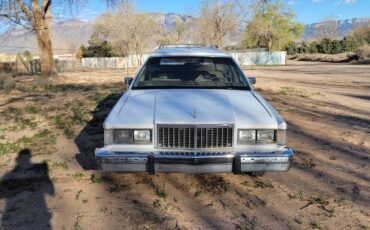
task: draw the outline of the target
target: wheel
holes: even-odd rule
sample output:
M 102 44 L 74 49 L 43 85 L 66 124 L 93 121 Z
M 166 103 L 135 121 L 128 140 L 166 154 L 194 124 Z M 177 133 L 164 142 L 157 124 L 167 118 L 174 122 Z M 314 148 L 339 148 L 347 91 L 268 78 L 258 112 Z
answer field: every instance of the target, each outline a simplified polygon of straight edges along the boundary
M 263 176 L 265 172 L 261 171 L 253 171 L 255 172 L 251 172 L 250 175 L 254 177 L 258 177 Z

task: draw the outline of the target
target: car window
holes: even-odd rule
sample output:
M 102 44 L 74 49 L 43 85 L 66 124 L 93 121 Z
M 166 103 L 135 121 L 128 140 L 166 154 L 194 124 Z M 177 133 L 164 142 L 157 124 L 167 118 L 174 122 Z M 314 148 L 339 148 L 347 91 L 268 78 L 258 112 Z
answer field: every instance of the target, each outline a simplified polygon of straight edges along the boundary
M 139 73 L 137 78 L 134 83 L 133 89 L 173 88 L 204 88 L 237 89 L 249 89 L 249 86 L 242 72 L 231 58 L 219 58 L 197 57 L 155 57 L 148 60 Z

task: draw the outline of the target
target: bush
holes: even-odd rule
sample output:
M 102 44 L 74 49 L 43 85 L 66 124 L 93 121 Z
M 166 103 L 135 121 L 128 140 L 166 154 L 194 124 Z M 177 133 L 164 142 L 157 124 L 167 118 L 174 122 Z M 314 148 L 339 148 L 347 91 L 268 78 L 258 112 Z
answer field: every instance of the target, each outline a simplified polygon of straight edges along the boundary
M 361 44 L 355 39 L 354 40 L 352 36 L 345 36 L 341 41 L 341 45 L 343 53 L 344 52 L 350 52 L 355 51 L 359 48 Z
M 8 73 L 0 73 L 0 88 L 6 90 L 4 91 L 9 91 L 15 88 L 15 83 L 14 79 L 12 75 Z
M 294 42 L 290 42 L 292 43 L 289 43 L 285 49 L 286 50 L 288 55 L 293 55 L 297 53 L 297 47 L 295 43 Z
M 303 42 L 301 46 L 299 47 L 298 48 L 298 53 L 307 53 L 309 49 L 309 48 L 306 42 Z
M 112 44 L 109 42 L 105 40 L 100 39 L 97 35 L 91 35 L 89 42 L 88 40 L 89 45 L 90 46 L 86 47 L 83 45 L 81 45 L 78 52 L 77 51 L 77 56 L 84 57 L 115 57 L 120 56 L 118 52 L 114 49 Z
M 350 40 L 351 40 L 355 41 L 358 45 L 359 46 L 363 45 L 370 44 L 370 20 L 369 23 L 368 23 L 364 25 L 355 27 L 349 35 Z
M 318 45 L 316 41 L 315 41 L 311 43 L 308 48 L 309 53 L 318 53 Z
M 318 48 L 319 53 L 330 54 L 332 53 L 333 46 L 332 41 L 331 39 L 324 39 L 319 43 Z
M 365 45 L 361 47 L 356 51 L 356 52 L 359 59 L 360 60 L 365 60 L 370 59 L 370 45 Z
M 308 53 L 334 54 L 336 54 L 348 52 L 354 52 L 360 47 L 360 43 L 355 39 L 354 40 L 352 36 L 348 36 L 341 39 L 343 40 L 338 40 L 324 39 L 319 42 L 314 41 L 310 43 L 304 42 L 299 46 L 298 46 L 294 43 L 290 43 L 285 49 L 289 55 L 293 55 L 297 53 L 303 54 Z

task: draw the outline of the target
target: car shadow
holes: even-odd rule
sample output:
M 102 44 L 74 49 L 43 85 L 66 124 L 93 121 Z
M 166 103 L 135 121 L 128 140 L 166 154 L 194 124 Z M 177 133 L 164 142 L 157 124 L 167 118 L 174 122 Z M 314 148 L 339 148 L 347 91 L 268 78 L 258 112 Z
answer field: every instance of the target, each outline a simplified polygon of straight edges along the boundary
M 79 150 L 79 154 L 76 155 L 76 159 L 79 164 L 85 169 L 89 170 L 93 170 L 97 169 L 95 162 L 94 152 L 96 148 L 104 146 L 104 132 L 103 123 L 106 118 L 113 107 L 119 99 L 123 93 L 114 93 L 109 95 L 99 102 L 93 111 L 93 115 L 92 119 L 88 122 L 75 139 L 75 143 Z
M 48 167 L 46 163 L 33 164 L 31 161 L 32 156 L 30 150 L 26 149 L 20 151 L 16 159 L 16 164 L 13 170 L 6 173 L 0 180 L 0 199 L 5 199 L 5 205 L 4 212 L 1 216 L 0 229 L 4 230 L 11 229 L 52 229 L 50 222 L 52 215 L 47 206 L 45 199 L 45 195 L 55 195 L 54 186 L 48 175 Z

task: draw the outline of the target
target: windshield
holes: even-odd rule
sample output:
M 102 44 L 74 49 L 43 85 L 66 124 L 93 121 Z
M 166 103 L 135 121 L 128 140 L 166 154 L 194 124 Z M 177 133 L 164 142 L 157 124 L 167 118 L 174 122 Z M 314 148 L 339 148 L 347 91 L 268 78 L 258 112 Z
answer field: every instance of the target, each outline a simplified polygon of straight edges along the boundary
M 146 89 L 169 88 L 199 88 L 222 89 L 250 89 L 244 76 L 239 68 L 231 58 L 220 58 L 198 57 L 156 57 L 154 58 L 150 58 L 140 71 L 133 85 L 133 89 Z

